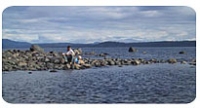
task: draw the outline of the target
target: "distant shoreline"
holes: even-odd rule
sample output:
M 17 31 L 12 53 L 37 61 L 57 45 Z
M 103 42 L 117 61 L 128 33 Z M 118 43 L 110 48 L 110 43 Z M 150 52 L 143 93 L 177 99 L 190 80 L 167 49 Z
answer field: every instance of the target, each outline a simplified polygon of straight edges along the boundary
M 107 41 L 109 42 L 105 42 L 90 44 L 82 44 L 66 43 L 42 43 L 36 44 L 43 48 L 63 48 L 61 47 L 65 48 L 68 45 L 70 45 L 74 47 L 132 47 L 130 46 L 137 47 L 196 47 L 196 41 L 168 41 L 152 42 L 139 42 L 127 43 L 119 42 Z M 19 42 L 6 39 L 3 39 L 2 42 L 2 47 L 3 49 L 10 48 L 30 48 L 31 44 L 32 45 L 31 43 L 23 42 Z

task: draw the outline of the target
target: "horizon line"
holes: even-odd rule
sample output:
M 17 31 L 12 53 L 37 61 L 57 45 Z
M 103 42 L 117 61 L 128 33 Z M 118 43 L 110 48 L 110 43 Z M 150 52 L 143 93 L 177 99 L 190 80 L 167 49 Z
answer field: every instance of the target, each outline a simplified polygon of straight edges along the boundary
M 23 42 L 31 44 L 67 44 L 65 43 L 70 44 L 97 44 L 109 42 L 124 43 L 124 44 L 135 43 L 146 43 L 161 42 L 180 42 L 189 41 L 187 42 L 197 41 L 195 40 L 183 40 L 169 41 L 164 41 L 166 40 L 160 41 L 143 41 L 131 42 L 127 42 L 113 41 L 104 41 L 100 42 L 86 43 L 78 43 L 64 42 L 59 42 L 53 43 L 55 42 L 51 43 L 32 43 L 23 41 L 19 41 L 8 39 L 3 39 L 2 37 L 2 40 L 8 40 L 16 42 Z

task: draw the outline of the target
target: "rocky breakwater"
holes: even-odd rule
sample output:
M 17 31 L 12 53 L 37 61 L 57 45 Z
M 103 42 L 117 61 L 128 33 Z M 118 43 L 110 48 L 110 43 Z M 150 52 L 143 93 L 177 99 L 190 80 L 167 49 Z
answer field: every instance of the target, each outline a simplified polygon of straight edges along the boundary
M 19 50 L 9 50 L 3 51 L 2 58 L 2 70 L 5 71 L 25 70 L 29 70 L 33 71 L 40 70 L 57 69 L 69 69 L 72 67 L 68 64 L 65 64 L 65 61 L 63 57 L 61 51 L 60 53 L 52 51 L 45 53 L 43 49 L 37 45 L 32 45 L 30 49 L 30 50 L 23 51 Z M 76 49 L 76 53 L 82 53 L 77 50 Z M 89 66 L 85 66 L 86 69 Z
M 56 70 L 78 69 L 84 69 L 93 67 L 112 66 L 117 66 L 121 67 L 124 65 L 138 65 L 143 64 L 162 63 L 169 63 L 173 64 L 179 62 L 176 59 L 160 60 L 155 59 L 145 60 L 140 58 L 138 59 L 133 58 L 129 59 L 113 58 L 107 58 L 103 56 L 102 55 L 102 59 L 95 59 L 83 58 L 83 60 L 85 64 L 77 65 L 72 65 L 65 63 L 65 61 L 62 55 L 62 52 L 56 52 L 52 51 L 48 52 L 44 52 L 44 50 L 40 47 L 37 45 L 32 45 L 30 49 L 31 50 L 20 51 L 22 50 L 9 50 L 3 51 L 2 58 L 2 70 L 5 71 L 27 70 L 29 71 L 48 70 L 50 70 L 50 72 L 56 72 Z M 81 49 L 77 49 L 75 50 L 76 54 L 82 54 L 82 50 Z M 188 64 L 195 65 L 196 65 L 196 60 L 194 60 Z M 188 62 L 185 61 L 179 61 L 184 64 Z M 108 53 L 104 54 L 106 56 L 107 54 Z

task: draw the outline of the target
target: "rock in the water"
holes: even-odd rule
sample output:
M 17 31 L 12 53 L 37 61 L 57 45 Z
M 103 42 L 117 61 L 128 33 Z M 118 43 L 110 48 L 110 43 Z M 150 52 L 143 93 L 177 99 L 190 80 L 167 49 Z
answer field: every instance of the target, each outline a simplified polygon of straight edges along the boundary
M 28 74 L 32 74 L 32 72 L 28 72 Z
M 185 51 L 180 51 L 179 54 L 185 54 Z
M 185 61 L 181 61 L 181 64 L 187 64 L 187 62 Z
M 40 47 L 37 45 L 33 45 L 30 47 L 30 51 L 35 51 L 44 53 L 44 50 Z
M 115 65 L 115 62 L 111 60 L 107 61 L 108 63 L 108 65 Z
M 102 53 L 98 55 L 101 57 L 104 57 L 110 54 L 106 53 Z
M 196 59 L 193 59 L 192 62 L 196 62 Z
M 177 60 L 173 58 L 172 58 L 168 60 L 168 63 L 172 63 L 172 64 L 177 62 Z
M 77 64 L 75 64 L 74 66 L 74 70 L 75 69 L 79 70 L 81 67 L 81 65 Z
M 115 64 L 116 65 L 121 65 L 121 62 L 120 61 L 116 61 Z
M 133 60 L 131 63 L 134 65 L 139 65 L 141 62 L 138 60 Z
M 130 47 L 128 51 L 131 52 L 136 52 L 138 50 L 134 49 L 136 48 Z
M 84 64 L 82 65 L 86 68 L 88 68 L 93 67 L 89 64 Z
M 144 64 L 150 64 L 152 62 L 148 61 L 145 61 Z
M 58 72 L 55 70 L 51 70 L 48 72 Z
M 191 65 L 195 65 L 196 67 L 196 62 L 190 62 L 189 64 Z
M 100 65 L 101 67 L 100 62 L 95 62 L 94 65 L 96 67 L 100 67 Z
M 66 64 L 66 68 L 69 69 L 71 68 L 70 64 Z

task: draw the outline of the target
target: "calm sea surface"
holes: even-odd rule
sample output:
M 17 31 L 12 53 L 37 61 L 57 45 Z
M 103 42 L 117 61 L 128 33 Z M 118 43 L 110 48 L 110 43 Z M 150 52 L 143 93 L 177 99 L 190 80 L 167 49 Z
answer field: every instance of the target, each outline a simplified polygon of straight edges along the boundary
M 3 97 L 7 102 L 14 103 L 186 103 L 190 102 L 194 100 L 196 96 L 196 67 L 188 64 L 179 64 L 181 63 L 172 64 L 164 63 L 160 64 L 154 64 L 134 66 L 133 65 L 120 67 L 116 66 L 109 66 L 97 68 L 93 68 L 82 70 L 61 70 L 55 73 L 51 73 L 47 71 L 35 71 L 31 74 L 28 74 L 29 71 L 25 71 L 5 72 L 2 73 L 3 85 Z M 141 47 L 137 48 L 139 52 L 133 53 L 128 53 L 128 47 L 119 47 L 115 48 L 109 47 L 105 48 L 81 48 L 85 52 L 108 53 L 109 57 L 116 58 L 137 58 L 150 59 L 154 58 L 159 59 L 164 59 L 175 58 L 179 60 L 183 60 L 190 61 L 196 58 L 196 47 L 165 47 L 147 48 Z M 45 51 L 53 51 L 64 52 L 66 48 L 56 48 L 54 49 L 46 48 Z M 96 56 L 91 56 L 83 55 L 83 57 L 100 58 Z M 179 51 L 185 51 L 187 54 L 179 54 Z M 146 51 L 146 54 L 142 53 Z

